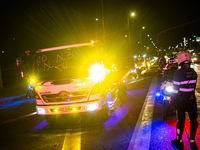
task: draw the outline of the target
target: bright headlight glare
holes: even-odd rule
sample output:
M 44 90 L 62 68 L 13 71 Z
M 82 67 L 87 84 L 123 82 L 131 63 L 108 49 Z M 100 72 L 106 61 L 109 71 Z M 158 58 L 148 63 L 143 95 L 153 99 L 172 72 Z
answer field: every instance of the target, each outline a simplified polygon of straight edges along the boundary
M 193 58 L 193 60 L 197 60 L 197 58 Z
M 89 110 L 90 111 L 94 110 L 98 108 L 98 103 L 94 103 L 87 105 L 86 107 L 85 105 L 85 110 Z
M 45 109 L 41 108 L 37 108 L 38 114 L 46 114 L 47 113 Z
M 166 88 L 167 92 L 172 92 L 173 90 L 174 89 L 170 86 L 169 86 Z
M 94 64 L 90 67 L 89 72 L 91 78 L 93 82 L 103 81 L 106 75 L 106 70 L 102 64 L 96 63 Z
M 136 69 L 130 71 L 133 73 L 136 73 Z

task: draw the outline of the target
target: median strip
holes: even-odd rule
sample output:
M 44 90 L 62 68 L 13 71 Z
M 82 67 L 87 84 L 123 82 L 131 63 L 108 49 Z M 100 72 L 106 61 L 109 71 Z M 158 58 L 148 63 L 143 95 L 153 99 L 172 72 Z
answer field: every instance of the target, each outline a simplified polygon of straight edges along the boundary
M 154 103 L 154 92 L 157 85 L 157 79 L 155 76 L 152 80 L 150 87 L 148 92 L 143 106 L 139 117 L 134 131 L 132 135 L 132 137 L 129 144 L 128 150 L 139 149 L 144 149 L 148 150 L 149 149 L 149 145 L 151 136 L 151 132 L 153 115 Z

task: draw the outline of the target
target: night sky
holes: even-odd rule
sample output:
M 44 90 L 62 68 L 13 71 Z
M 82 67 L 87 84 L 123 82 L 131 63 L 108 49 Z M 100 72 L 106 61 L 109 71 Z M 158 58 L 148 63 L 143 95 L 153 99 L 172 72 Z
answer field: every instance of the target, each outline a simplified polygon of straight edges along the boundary
M 1 63 L 3 64 L 12 62 L 27 50 L 33 52 L 36 50 L 49 47 L 59 46 L 77 43 L 89 42 L 91 39 L 104 41 L 102 26 L 102 15 L 101 0 L 26 0 L 28 1 L 0 0 L 0 12 L 1 16 L 0 33 L 1 37 L 0 48 L 1 56 Z M 200 21 L 199 10 L 200 4 L 199 0 L 187 0 L 189 1 L 169 0 L 164 1 L 162 0 L 103 0 L 106 41 L 107 48 L 110 55 L 119 54 L 125 49 L 128 42 L 125 36 L 127 33 L 126 27 L 127 23 L 127 18 L 132 11 L 137 15 L 133 18 L 129 18 L 133 53 L 138 53 L 138 47 L 136 44 L 140 38 L 141 39 L 145 40 L 147 33 L 152 38 L 155 44 L 158 33 L 164 30 L 179 26 L 159 35 L 159 46 L 165 48 L 176 45 L 183 41 L 183 37 L 187 37 L 200 36 Z M 142 30 L 142 26 L 145 26 L 145 30 Z M 98 21 L 94 20 L 98 17 Z

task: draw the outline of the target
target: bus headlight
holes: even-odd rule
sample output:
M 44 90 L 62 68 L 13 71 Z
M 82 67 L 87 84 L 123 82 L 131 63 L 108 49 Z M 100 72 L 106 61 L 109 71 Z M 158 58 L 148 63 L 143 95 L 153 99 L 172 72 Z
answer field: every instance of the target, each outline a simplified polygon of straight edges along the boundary
M 47 113 L 45 109 L 41 108 L 37 108 L 38 114 L 46 114 Z
M 98 108 L 98 103 L 93 103 L 85 106 L 85 110 L 89 110 L 90 111 L 94 110 Z

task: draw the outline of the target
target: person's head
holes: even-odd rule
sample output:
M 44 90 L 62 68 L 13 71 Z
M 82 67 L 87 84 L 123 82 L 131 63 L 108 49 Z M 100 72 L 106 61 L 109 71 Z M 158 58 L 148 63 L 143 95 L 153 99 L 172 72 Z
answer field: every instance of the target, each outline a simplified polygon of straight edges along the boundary
M 189 52 L 185 51 L 182 51 L 177 54 L 178 61 L 178 65 L 180 66 L 186 64 L 186 66 L 190 65 L 191 61 L 191 56 Z
M 169 58 L 173 58 L 174 60 L 174 56 L 175 55 L 171 54 L 170 53 Z

